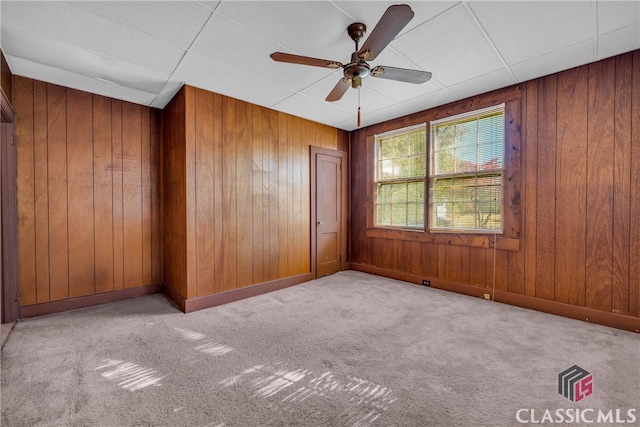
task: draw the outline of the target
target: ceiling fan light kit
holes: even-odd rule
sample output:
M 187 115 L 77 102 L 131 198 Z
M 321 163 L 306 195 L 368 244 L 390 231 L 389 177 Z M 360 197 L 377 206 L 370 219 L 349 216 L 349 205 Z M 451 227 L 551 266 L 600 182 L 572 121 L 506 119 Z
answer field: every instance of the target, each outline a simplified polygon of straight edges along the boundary
M 271 58 L 275 61 L 334 69 L 342 68 L 344 75 L 328 95 L 326 101 L 332 102 L 340 100 L 350 86 L 354 89 L 360 89 L 363 79 L 369 76 L 416 84 L 424 83 L 432 77 L 430 72 L 385 66 L 377 66 L 372 69 L 367 61 L 373 61 L 380 53 L 408 23 L 415 15 L 408 5 L 394 5 L 387 9 L 361 48 L 359 48 L 359 43 L 366 31 L 366 25 L 358 22 L 350 24 L 347 28 L 348 35 L 355 42 L 355 49 L 348 64 L 344 65 L 340 62 L 278 52 L 271 54 Z M 358 126 L 360 126 L 359 112 L 360 108 L 358 95 Z

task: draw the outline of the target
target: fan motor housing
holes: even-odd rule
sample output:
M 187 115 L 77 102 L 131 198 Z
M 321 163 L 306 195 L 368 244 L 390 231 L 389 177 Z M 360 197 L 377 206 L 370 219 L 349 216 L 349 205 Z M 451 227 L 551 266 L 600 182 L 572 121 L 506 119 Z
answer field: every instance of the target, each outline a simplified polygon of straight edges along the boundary
M 352 53 L 351 63 L 344 65 L 344 77 L 351 79 L 357 76 L 363 78 L 367 77 L 370 73 L 370 67 L 368 63 L 358 57 L 357 52 Z

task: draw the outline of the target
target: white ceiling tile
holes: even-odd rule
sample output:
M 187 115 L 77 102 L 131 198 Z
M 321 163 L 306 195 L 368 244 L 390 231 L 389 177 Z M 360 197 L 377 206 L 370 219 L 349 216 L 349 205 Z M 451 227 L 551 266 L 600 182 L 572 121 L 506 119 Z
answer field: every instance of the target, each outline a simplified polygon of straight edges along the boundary
M 362 110 L 361 126 L 367 126 L 380 123 L 388 120 L 401 117 L 410 114 L 411 111 L 402 105 L 398 104 L 392 104 L 392 105 L 373 111 Z
M 477 17 L 507 64 L 512 65 L 566 47 L 593 37 L 594 16 L 593 9 L 596 5 L 592 2 L 578 1 L 494 1 L 475 1 L 468 4 Z
M 444 89 L 443 89 L 408 100 L 403 102 L 402 105 L 406 107 L 410 114 L 422 111 L 448 103 L 457 100 L 451 93 Z
M 209 22 L 194 45 L 192 51 L 202 54 L 216 61 L 224 63 L 270 81 L 278 85 L 287 86 L 296 91 L 300 90 L 329 75 L 335 71 L 329 69 L 277 62 L 270 58 L 269 54 L 282 49 L 279 45 L 252 32 L 223 16 L 217 14 Z M 239 50 L 235 43 L 219 43 L 222 40 L 234 38 L 242 38 L 245 48 Z
M 597 59 L 601 59 L 617 55 L 626 52 L 638 49 L 640 49 L 640 24 L 634 24 L 615 31 L 612 31 L 598 37 L 598 52 Z
M 599 0 L 597 4 L 597 19 L 598 35 L 602 35 L 610 32 L 630 25 L 637 24 L 640 20 L 640 2 L 636 1 L 603 1 Z
M 151 93 L 159 93 L 167 82 L 168 76 L 131 63 L 101 55 L 94 52 L 88 51 L 71 44 L 40 36 L 33 33 L 14 28 L 10 25 L 5 25 L 1 28 L 5 45 L 5 52 L 10 55 L 28 60 L 34 63 L 41 63 L 48 66 L 93 78 L 109 81 L 121 85 Z
M 347 35 L 346 28 L 351 22 L 347 17 L 329 3 L 325 1 L 230 1 L 221 3 L 216 12 L 225 16 L 280 44 L 285 52 L 346 63 L 354 49 L 353 41 Z M 264 17 L 278 17 L 274 19 L 268 19 Z
M 349 113 L 331 103 L 313 98 L 300 94 L 296 94 L 274 105 L 273 108 L 279 111 L 322 123 L 332 122 L 343 119 Z
M 434 77 L 446 87 L 469 79 L 477 75 L 485 74 L 503 67 L 501 62 L 484 36 L 464 7 L 460 5 L 450 9 L 394 42 L 394 47 L 403 55 L 421 67 L 421 69 L 431 71 Z
M 593 43 L 591 39 L 583 42 L 540 56 L 519 63 L 510 67 L 519 82 L 525 81 L 542 76 L 551 74 L 577 66 L 585 64 L 593 61 Z
M 103 81 L 68 71 L 33 62 L 22 58 L 7 55 L 7 61 L 11 61 L 12 67 L 12 71 L 17 75 L 23 76 L 75 89 L 106 96 L 126 101 L 149 106 L 153 101 L 156 96 L 155 94 L 137 90 L 127 87 Z
M 369 81 L 368 77 L 363 83 L 360 93 L 360 100 L 361 106 L 365 107 L 371 111 L 386 107 L 391 101 L 387 98 L 382 96 L 374 91 L 368 90 L 365 84 Z M 341 77 L 338 75 L 320 81 L 314 85 L 301 92 L 305 95 L 318 99 L 324 100 L 339 81 Z M 330 103 L 338 107 L 350 111 L 357 111 L 358 101 L 358 89 L 349 88 L 340 100 Z
M 199 0 L 196 2 L 207 8 L 213 11 L 215 11 L 221 2 L 221 0 L 209 1 L 201 0 Z
M 173 80 L 181 80 L 187 82 L 187 84 L 245 101 L 251 102 L 257 105 L 268 107 L 296 93 L 286 88 L 273 84 L 268 81 L 242 71 L 194 52 L 188 52 L 173 76 Z
M 155 37 L 114 21 L 82 10 L 68 3 L 48 1 L 2 1 L 2 23 L 61 41 L 77 45 L 85 49 L 133 63 L 166 74 L 171 73 L 183 55 L 184 51 Z
M 73 1 L 74 5 L 138 29 L 174 44 L 182 48 L 187 49 L 211 14 L 211 10 L 195 2 L 187 1 Z
M 398 4 L 398 1 L 338 1 L 334 4 L 340 9 L 347 13 L 350 18 L 355 22 L 363 22 L 367 27 L 367 32 L 363 40 L 371 33 L 389 6 Z M 397 37 L 401 36 L 459 3 L 459 1 L 406 1 L 401 3 L 408 4 L 412 9 L 414 13 L 414 18 L 399 33 Z
M 517 83 L 511 73 L 506 69 L 502 69 L 480 76 L 452 86 L 447 87 L 454 95 L 456 99 L 461 99 L 475 95 L 479 93 L 483 93 L 512 85 Z

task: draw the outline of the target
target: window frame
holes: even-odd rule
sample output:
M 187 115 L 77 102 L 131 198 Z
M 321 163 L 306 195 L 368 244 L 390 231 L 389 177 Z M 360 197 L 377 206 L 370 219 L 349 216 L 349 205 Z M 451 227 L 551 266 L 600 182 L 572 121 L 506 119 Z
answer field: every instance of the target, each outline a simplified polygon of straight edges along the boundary
M 523 108 L 523 95 L 520 85 L 513 86 L 430 109 L 368 127 L 358 131 L 352 137 L 356 146 L 362 145 L 362 150 L 366 150 L 366 163 L 363 170 L 354 172 L 356 181 L 361 179 L 366 180 L 366 205 L 362 206 L 366 213 L 364 233 L 370 238 L 380 238 L 411 242 L 411 241 L 443 245 L 450 245 L 483 248 L 494 248 L 507 251 L 519 251 L 522 225 L 520 200 L 521 182 L 520 174 L 525 172 L 520 164 L 521 132 L 522 115 L 526 113 Z M 418 124 L 425 123 L 466 112 L 496 105 L 505 103 L 505 141 L 503 187 L 503 232 L 494 234 L 468 233 L 429 232 L 428 227 L 423 230 L 397 229 L 375 226 L 373 217 L 375 180 L 375 135 Z M 431 144 L 429 132 L 427 132 L 427 144 Z

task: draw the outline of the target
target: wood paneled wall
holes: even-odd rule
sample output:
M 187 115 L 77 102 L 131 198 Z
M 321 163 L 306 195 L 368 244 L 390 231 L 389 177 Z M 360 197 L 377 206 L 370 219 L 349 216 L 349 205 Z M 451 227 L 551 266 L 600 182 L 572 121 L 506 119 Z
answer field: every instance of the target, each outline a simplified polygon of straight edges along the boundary
M 18 209 L 19 299 L 21 307 L 37 304 L 163 282 L 161 251 L 161 198 L 159 128 L 159 115 L 157 110 L 21 77 L 13 76 L 13 104 L 16 114 Z
M 186 85 L 163 112 L 165 171 L 165 216 L 167 285 L 186 299 L 204 296 L 310 272 L 310 145 L 347 151 L 348 133 L 336 129 Z
M 640 50 L 524 83 L 522 89 L 520 177 L 521 238 L 519 251 L 507 251 L 439 243 L 372 237 L 366 228 L 366 213 L 372 202 L 366 199 L 367 187 L 373 185 L 366 173 L 369 156 L 366 145 L 366 128 L 353 134 L 351 152 L 351 216 L 351 262 L 473 286 L 533 297 L 611 313 L 640 317 L 640 126 L 636 126 L 640 121 Z M 419 123 L 420 114 L 385 124 L 389 127 Z

